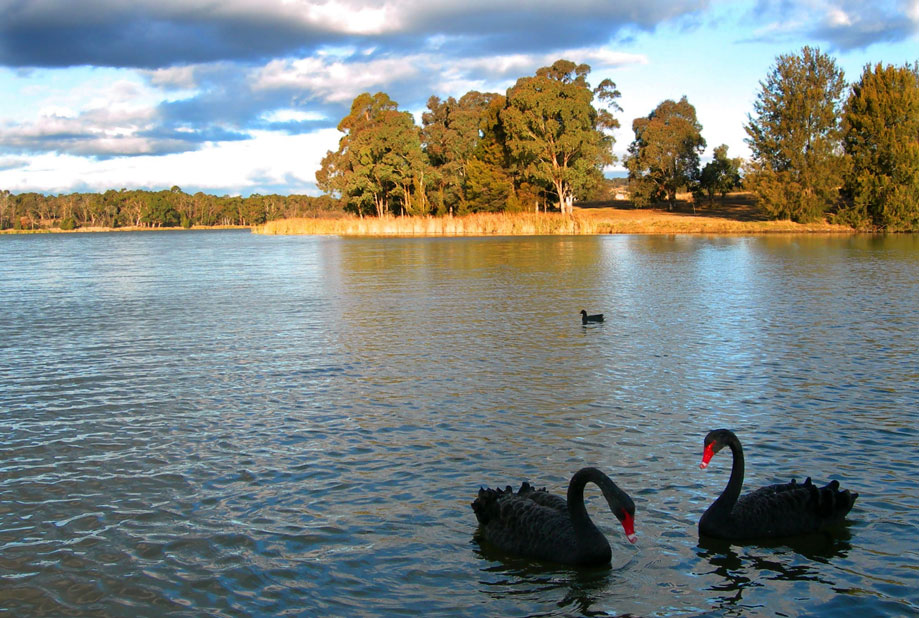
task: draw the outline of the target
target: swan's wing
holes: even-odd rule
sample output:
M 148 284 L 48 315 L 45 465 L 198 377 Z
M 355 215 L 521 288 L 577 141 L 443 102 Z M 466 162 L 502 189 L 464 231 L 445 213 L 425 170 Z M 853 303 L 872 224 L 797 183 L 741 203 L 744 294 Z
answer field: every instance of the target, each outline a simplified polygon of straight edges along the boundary
M 541 506 L 549 508 L 567 514 L 567 502 L 565 498 L 550 493 L 544 488 L 538 490 L 529 485 L 528 483 L 524 482 L 517 494 L 520 497 L 528 499 Z
M 508 553 L 539 558 L 562 551 L 558 547 L 569 548 L 573 545 L 570 520 L 566 511 L 560 512 L 556 507 L 559 500 L 564 504 L 564 500 L 542 491 L 526 485 L 517 494 L 509 487 L 504 490 L 481 489 L 473 507 L 480 524 L 480 531 L 483 538 L 493 545 Z M 540 501 L 548 501 L 549 505 L 541 504 Z
M 857 494 L 840 490 L 838 481 L 833 481 L 823 487 L 816 487 L 808 477 L 803 484 L 793 480 L 789 483 L 772 485 L 758 489 L 740 498 L 731 512 L 731 519 L 738 525 L 744 526 L 753 536 L 790 536 L 815 532 L 827 526 L 842 520 L 854 504 Z

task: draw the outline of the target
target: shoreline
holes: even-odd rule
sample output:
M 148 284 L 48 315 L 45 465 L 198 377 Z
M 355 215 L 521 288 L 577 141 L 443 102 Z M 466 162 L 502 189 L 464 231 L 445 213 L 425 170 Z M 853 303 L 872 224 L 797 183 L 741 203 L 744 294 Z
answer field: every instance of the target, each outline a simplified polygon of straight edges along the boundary
M 687 234 L 710 235 L 817 234 L 849 234 L 868 233 L 849 226 L 825 222 L 797 223 L 787 220 L 770 220 L 765 217 L 749 193 L 737 193 L 711 203 L 698 204 L 694 213 L 692 201 L 678 200 L 673 210 L 662 208 L 635 208 L 627 201 L 586 202 L 576 205 L 572 214 L 550 213 L 479 213 L 460 216 L 410 216 L 360 217 L 352 215 L 283 219 L 279 219 L 252 226 L 132 227 L 109 228 L 101 227 L 82 227 L 71 230 L 52 228 L 29 230 L 1 230 L 0 234 L 45 234 L 190 231 L 249 229 L 252 233 L 270 235 L 330 235 L 350 237 L 450 237 L 475 236 L 590 235 L 630 234 L 641 235 L 666 235 Z
M 599 235 L 622 234 L 659 235 L 690 234 L 731 235 L 792 234 L 854 234 L 859 232 L 848 226 L 824 222 L 802 223 L 769 220 L 759 217 L 701 209 L 695 214 L 677 210 L 616 208 L 607 206 L 576 207 L 572 216 L 558 213 L 475 214 L 459 217 L 348 217 L 332 219 L 280 219 L 253 227 L 253 233 L 272 235 L 321 235 L 399 237 L 513 236 L 542 235 Z
M 57 228 L 23 229 L 10 229 L 0 230 L 0 235 L 62 234 L 97 233 L 140 232 L 184 231 L 199 231 L 245 229 L 252 229 L 253 226 L 228 226 L 220 225 L 218 226 L 194 226 L 187 228 L 179 226 L 171 227 L 146 227 L 130 226 L 110 228 L 110 227 L 93 226 L 79 227 L 72 230 L 64 230 Z

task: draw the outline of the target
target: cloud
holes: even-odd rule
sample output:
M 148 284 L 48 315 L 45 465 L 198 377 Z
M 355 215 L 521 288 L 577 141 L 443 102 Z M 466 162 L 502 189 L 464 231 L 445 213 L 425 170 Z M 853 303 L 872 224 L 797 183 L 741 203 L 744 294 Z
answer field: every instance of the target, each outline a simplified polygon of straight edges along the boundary
M 53 153 L 104 159 L 188 153 L 216 143 L 247 141 L 259 130 L 298 135 L 336 126 L 357 94 L 384 90 L 405 109 L 420 110 L 429 96 L 458 96 L 468 90 L 503 91 L 512 81 L 562 57 L 595 65 L 617 66 L 645 61 L 641 56 L 614 53 L 602 47 L 624 31 L 656 28 L 659 23 L 691 15 L 707 6 L 705 0 L 652 0 L 639 7 L 599 0 L 571 0 L 561 12 L 554 0 L 471 0 L 465 4 L 446 0 L 328 0 L 322 3 L 299 0 L 225 0 L 219 3 L 201 0 L 44 0 L 40 1 L 0 0 L 0 64 L 33 72 L 88 65 L 131 76 L 98 88 L 98 79 L 84 92 L 48 89 L 55 100 L 17 111 L 17 119 L 0 122 L 0 153 Z
M 28 166 L 29 160 L 24 158 L 16 157 L 0 157 L 0 172 L 8 170 L 20 169 Z
M 383 58 L 364 61 L 359 60 L 346 62 L 339 60 L 328 62 L 321 56 L 293 59 L 274 60 L 254 73 L 253 91 L 307 91 L 312 97 L 329 102 L 349 102 L 361 92 L 382 88 L 387 85 L 416 79 L 420 76 L 421 68 L 430 65 L 430 61 L 424 54 L 394 58 Z
M 846 0 L 831 2 L 823 0 L 795 3 L 782 0 L 761 0 L 756 6 L 754 19 L 766 22 L 759 29 L 755 38 L 761 41 L 799 41 L 802 37 L 811 38 L 826 43 L 831 49 L 844 52 L 859 49 L 865 49 L 875 44 L 900 42 L 919 38 L 919 0 L 909 0 L 866 2 L 862 0 Z
M 80 191 L 103 192 L 111 188 L 132 187 L 162 189 L 177 185 L 187 192 L 201 191 L 233 194 L 270 193 L 274 192 L 318 194 L 314 174 L 327 150 L 337 147 L 339 135 L 333 128 L 313 133 L 292 136 L 256 131 L 249 140 L 221 143 L 210 143 L 197 150 L 168 155 L 127 157 L 96 160 L 72 155 L 49 153 L 34 156 L 27 162 L 12 159 L 7 167 L 0 166 L 0 187 L 16 192 L 38 190 L 56 193 Z
M 562 11 L 555 0 L 470 0 L 461 4 L 450 0 L 393 0 L 381 3 L 375 0 L 329 0 L 323 3 L 300 0 L 227 0 L 217 3 L 201 0 L 81 0 L 46 0 L 39 2 L 0 0 L 0 64 L 16 67 L 56 67 L 85 65 L 155 69 L 222 61 L 261 63 L 271 58 L 307 56 L 325 47 L 361 43 L 378 46 L 380 54 L 418 47 L 426 41 L 450 40 L 453 53 L 486 55 L 514 50 L 526 52 L 545 47 L 547 41 L 560 48 L 605 43 L 629 29 L 648 30 L 663 22 L 690 16 L 707 8 L 705 0 L 652 0 L 640 4 L 591 0 L 569 0 Z

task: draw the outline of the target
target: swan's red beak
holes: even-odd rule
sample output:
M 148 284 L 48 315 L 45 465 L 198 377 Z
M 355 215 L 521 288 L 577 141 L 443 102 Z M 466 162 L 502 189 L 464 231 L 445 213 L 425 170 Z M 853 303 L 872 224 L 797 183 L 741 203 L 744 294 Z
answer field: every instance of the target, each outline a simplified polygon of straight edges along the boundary
M 634 517 L 630 513 L 626 512 L 622 521 L 622 525 L 625 532 L 626 536 L 630 543 L 635 543 L 637 539 L 634 529 Z
M 705 469 L 709 464 L 714 454 L 713 443 L 709 443 L 704 449 L 702 460 L 700 464 L 700 469 Z

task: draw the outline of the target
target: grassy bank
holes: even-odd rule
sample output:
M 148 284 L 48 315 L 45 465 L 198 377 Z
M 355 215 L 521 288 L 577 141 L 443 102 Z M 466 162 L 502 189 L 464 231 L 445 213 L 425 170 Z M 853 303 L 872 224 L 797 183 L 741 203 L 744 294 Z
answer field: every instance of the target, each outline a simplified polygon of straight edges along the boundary
M 113 228 L 109 227 L 91 226 L 85 226 L 76 228 L 72 230 L 65 230 L 55 227 L 47 227 L 31 229 L 10 229 L 0 230 L 0 234 L 62 234 L 85 233 L 114 232 L 148 232 L 167 231 L 210 230 L 251 229 L 249 226 L 217 225 L 219 226 L 194 226 L 190 228 L 180 227 L 155 227 L 145 226 L 141 227 L 133 226 L 128 226 Z
M 767 221 L 749 199 L 740 196 L 734 199 L 699 208 L 693 214 L 691 205 L 680 203 L 672 212 L 665 209 L 635 209 L 623 204 L 608 203 L 586 204 L 576 209 L 572 216 L 555 213 L 477 214 L 460 217 L 407 217 L 316 219 L 288 219 L 272 221 L 253 229 L 255 233 L 291 235 L 300 234 L 358 236 L 459 236 L 538 235 L 641 234 L 755 234 L 778 233 L 844 233 L 854 231 L 849 227 L 824 223 L 800 224 L 789 221 Z

